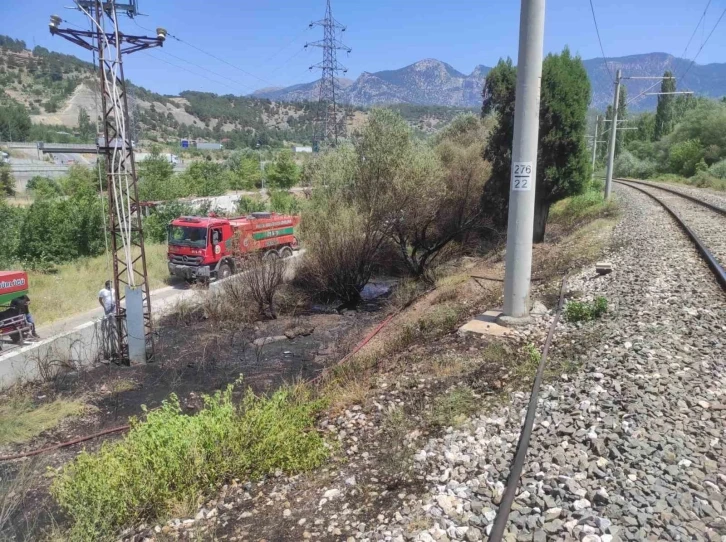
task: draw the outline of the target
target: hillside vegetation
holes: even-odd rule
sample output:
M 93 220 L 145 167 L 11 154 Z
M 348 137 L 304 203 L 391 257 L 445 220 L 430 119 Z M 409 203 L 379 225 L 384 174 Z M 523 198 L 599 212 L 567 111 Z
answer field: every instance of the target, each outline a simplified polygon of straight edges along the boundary
M 656 178 L 684 182 L 701 187 L 726 189 L 726 99 L 714 100 L 702 97 L 661 95 L 656 113 L 648 112 L 629 117 L 625 106 L 619 112 L 619 118 L 629 119 L 629 126 L 638 129 L 620 133 L 614 172 L 619 176 L 641 178 Z M 672 91 L 675 85 L 669 80 L 664 80 L 662 91 Z M 605 116 L 611 116 L 609 109 Z
M 189 90 L 181 92 L 179 96 L 164 96 L 129 82 L 129 103 L 134 140 L 176 144 L 183 137 L 224 142 L 225 148 L 234 149 L 263 146 L 279 147 L 291 143 L 310 144 L 313 138 L 318 106 L 316 100 L 293 102 L 276 102 L 264 97 L 224 95 Z M 98 110 L 96 74 L 92 64 L 69 55 L 52 52 L 42 47 L 27 50 L 25 42 L 0 35 L 0 140 L 63 142 L 91 141 L 95 134 L 94 111 Z M 431 133 L 450 121 L 463 108 L 395 105 L 414 129 L 422 133 Z M 363 107 L 349 107 L 348 124 L 351 130 L 356 129 L 368 113 Z

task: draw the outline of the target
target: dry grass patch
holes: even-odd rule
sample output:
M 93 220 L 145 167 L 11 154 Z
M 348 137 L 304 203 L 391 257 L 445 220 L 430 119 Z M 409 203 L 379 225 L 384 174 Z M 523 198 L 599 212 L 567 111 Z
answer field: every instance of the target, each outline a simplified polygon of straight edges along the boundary
M 429 423 L 434 426 L 443 427 L 457 427 L 463 424 L 467 418 L 479 410 L 480 406 L 480 402 L 471 388 L 465 385 L 458 386 L 438 396 L 434 399 L 429 417 Z
M 71 400 L 59 398 L 51 402 L 36 406 L 30 398 L 17 396 L 12 398 L 0 407 L 0 445 L 25 443 L 45 431 L 54 428 L 67 418 L 82 415 L 89 407 L 80 400 Z

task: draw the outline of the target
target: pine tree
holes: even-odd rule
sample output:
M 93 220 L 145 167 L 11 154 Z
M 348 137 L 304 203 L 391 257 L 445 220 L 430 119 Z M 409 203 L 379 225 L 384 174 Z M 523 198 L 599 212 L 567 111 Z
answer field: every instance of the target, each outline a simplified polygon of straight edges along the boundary
M 660 140 L 663 136 L 667 135 L 672 131 L 674 124 L 674 95 L 659 95 L 655 121 L 655 131 L 654 136 L 656 140 Z M 661 92 L 675 92 L 676 86 L 675 79 L 670 78 L 674 76 L 670 70 L 663 73 L 664 78 L 661 84 Z

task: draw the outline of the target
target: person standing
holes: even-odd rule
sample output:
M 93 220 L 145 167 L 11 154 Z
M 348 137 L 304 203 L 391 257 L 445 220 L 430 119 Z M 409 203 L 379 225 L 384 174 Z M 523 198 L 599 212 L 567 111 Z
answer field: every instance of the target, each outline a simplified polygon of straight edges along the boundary
M 116 307 L 115 300 L 115 292 L 113 288 L 110 280 L 105 282 L 104 288 L 99 291 L 98 298 L 100 304 L 104 310 L 104 316 L 107 317 L 111 315 L 115 312 Z

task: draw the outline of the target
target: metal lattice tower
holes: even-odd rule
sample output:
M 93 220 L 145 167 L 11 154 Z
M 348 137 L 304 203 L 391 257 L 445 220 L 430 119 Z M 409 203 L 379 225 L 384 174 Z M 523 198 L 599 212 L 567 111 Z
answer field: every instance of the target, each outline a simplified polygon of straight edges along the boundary
M 124 2 L 93 0 L 77 0 L 76 5 L 91 21 L 92 31 L 61 28 L 62 18 L 51 16 L 50 32 L 98 54 L 102 120 L 102 133 L 97 137 L 98 153 L 105 157 L 108 194 L 109 227 L 113 265 L 113 282 L 116 302 L 115 323 L 109 331 L 112 346 L 109 356 L 119 363 L 148 362 L 153 356 L 153 340 L 150 295 L 137 183 L 127 91 L 123 69 L 123 55 L 153 47 L 162 46 L 166 36 L 165 29 L 158 29 L 155 37 L 137 36 L 122 33 L 119 28 L 117 11 L 132 17 L 137 14 L 135 0 Z
M 336 146 L 339 137 L 345 137 L 346 121 L 345 110 L 339 102 L 341 96 L 340 87 L 336 76 L 340 73 L 346 73 L 347 69 L 337 61 L 337 51 L 341 50 L 349 53 L 353 50 L 338 40 L 338 33 L 346 31 L 346 27 L 333 18 L 330 0 L 326 0 L 326 11 L 324 19 L 310 23 L 310 27 L 319 26 L 323 27 L 324 35 L 323 40 L 306 43 L 305 48 L 309 46 L 323 48 L 323 59 L 320 63 L 310 66 L 310 70 L 315 69 L 321 69 L 321 78 L 319 82 L 319 92 L 318 115 L 314 140 L 314 149 L 318 146 L 321 141 Z

